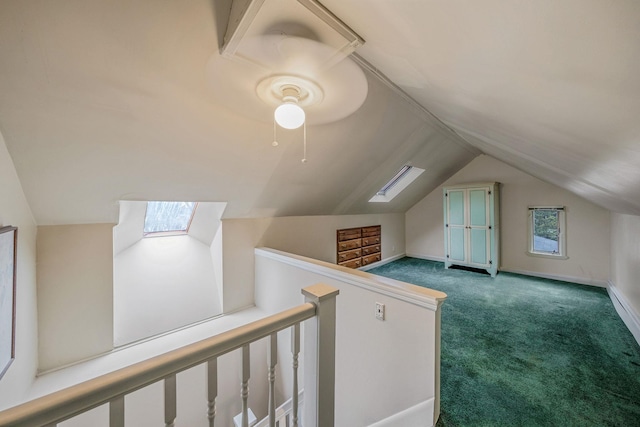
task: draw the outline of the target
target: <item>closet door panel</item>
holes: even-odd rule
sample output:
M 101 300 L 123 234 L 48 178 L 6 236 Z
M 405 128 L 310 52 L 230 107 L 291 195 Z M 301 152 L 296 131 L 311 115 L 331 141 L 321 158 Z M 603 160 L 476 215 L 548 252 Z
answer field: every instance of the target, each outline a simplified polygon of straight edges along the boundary
M 483 189 L 475 190 L 469 190 L 469 199 L 470 221 L 470 226 L 483 226 L 483 227 L 488 225 L 487 205 L 487 190 Z
M 488 264 L 488 253 L 487 249 L 488 245 L 488 238 L 486 229 L 476 228 L 470 230 L 470 262 L 475 264 L 486 265 Z
M 454 191 L 449 191 L 448 196 L 448 201 L 449 205 L 448 207 L 449 217 L 448 221 L 449 225 L 454 225 L 465 226 L 464 194 L 464 190 L 456 190 Z
M 465 254 L 466 250 L 465 245 L 465 229 L 462 227 L 449 227 L 449 244 L 450 252 L 449 256 L 451 261 L 465 262 Z

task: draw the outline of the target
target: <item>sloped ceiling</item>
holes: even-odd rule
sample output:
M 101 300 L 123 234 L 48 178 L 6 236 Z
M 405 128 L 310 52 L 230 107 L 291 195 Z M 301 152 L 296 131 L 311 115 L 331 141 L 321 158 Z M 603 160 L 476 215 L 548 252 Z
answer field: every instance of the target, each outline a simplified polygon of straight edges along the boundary
M 445 1 L 325 0 L 325 5 L 346 22 L 368 42 L 359 52 L 416 100 L 476 147 L 486 153 L 543 180 L 556 184 L 614 211 L 640 214 L 640 2 L 633 0 L 603 2 L 598 0 L 530 1 L 490 0 L 480 2 L 464 0 Z
M 613 210 L 640 214 L 640 25 L 640 8 L 634 0 L 607 2 L 588 0 L 518 2 L 510 1 L 326 0 L 322 3 L 367 41 L 356 54 L 394 82 L 386 82 L 364 66 L 369 89 L 365 102 L 356 112 L 337 122 L 308 126 L 308 163 L 302 165 L 301 135 L 294 131 L 280 134 L 278 147 L 271 146 L 273 128 L 269 116 L 259 120 L 230 108 L 217 90 L 209 67 L 215 63 L 230 9 L 230 1 L 192 0 L 188 1 L 4 0 L 0 3 L 0 127 L 38 224 L 117 222 L 118 200 L 189 200 L 228 202 L 224 217 L 239 217 L 396 212 L 405 211 L 482 151 L 540 178 L 555 183 Z M 371 204 L 366 202 L 406 161 L 427 171 L 390 204 Z M 421 105 L 413 104 L 393 88 L 395 83 Z

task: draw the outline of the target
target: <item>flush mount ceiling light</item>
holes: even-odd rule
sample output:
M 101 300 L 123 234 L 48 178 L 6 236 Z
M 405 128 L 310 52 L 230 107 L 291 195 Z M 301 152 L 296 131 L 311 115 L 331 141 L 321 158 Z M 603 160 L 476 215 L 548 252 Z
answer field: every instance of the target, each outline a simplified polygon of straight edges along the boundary
M 305 123 L 305 113 L 302 107 L 298 104 L 300 96 L 300 89 L 294 85 L 287 85 L 282 88 L 283 93 L 282 104 L 275 109 L 274 118 L 278 125 L 286 129 L 297 129 Z

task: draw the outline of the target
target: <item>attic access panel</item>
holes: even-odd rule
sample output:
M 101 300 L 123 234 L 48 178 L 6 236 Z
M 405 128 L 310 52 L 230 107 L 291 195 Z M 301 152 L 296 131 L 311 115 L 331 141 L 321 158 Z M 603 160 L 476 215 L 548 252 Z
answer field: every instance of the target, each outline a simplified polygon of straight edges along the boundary
M 364 40 L 316 0 L 233 0 L 228 26 L 220 52 L 212 55 L 207 65 L 207 77 L 213 98 L 228 109 L 244 117 L 267 123 L 273 122 L 273 110 L 283 102 L 285 89 L 292 86 L 299 91 L 298 105 L 303 108 L 307 116 L 305 123 L 312 125 L 331 123 L 343 119 L 359 109 L 367 97 L 368 81 L 362 69 L 349 56 L 358 47 L 364 45 Z
M 336 56 L 327 65 L 328 67 L 343 59 L 364 44 L 364 40 L 336 16 L 317 1 L 313 0 L 233 0 L 229 20 L 221 50 L 222 55 L 229 58 L 236 57 L 252 60 L 252 48 L 247 46 L 247 42 L 253 39 L 268 35 L 284 35 L 311 39 L 333 48 Z

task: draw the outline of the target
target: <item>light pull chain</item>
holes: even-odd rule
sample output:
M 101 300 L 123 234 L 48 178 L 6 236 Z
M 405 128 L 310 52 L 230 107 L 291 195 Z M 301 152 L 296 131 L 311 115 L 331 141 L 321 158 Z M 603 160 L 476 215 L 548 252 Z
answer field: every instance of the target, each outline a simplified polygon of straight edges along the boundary
M 306 124 L 306 120 L 303 124 L 303 154 L 302 163 L 306 163 L 307 161 L 306 155 L 307 149 L 307 145 L 306 141 L 307 139 Z
M 303 163 L 307 163 L 307 157 L 306 159 L 307 149 L 307 137 L 306 120 L 303 124 L 303 157 L 301 161 Z M 277 141 L 277 126 L 276 121 L 274 116 L 273 127 L 273 139 L 272 146 L 276 148 L 279 144 Z
M 272 146 L 274 147 L 276 147 L 280 144 L 277 142 L 276 133 L 276 122 L 275 117 L 274 115 L 273 124 L 273 139 Z

